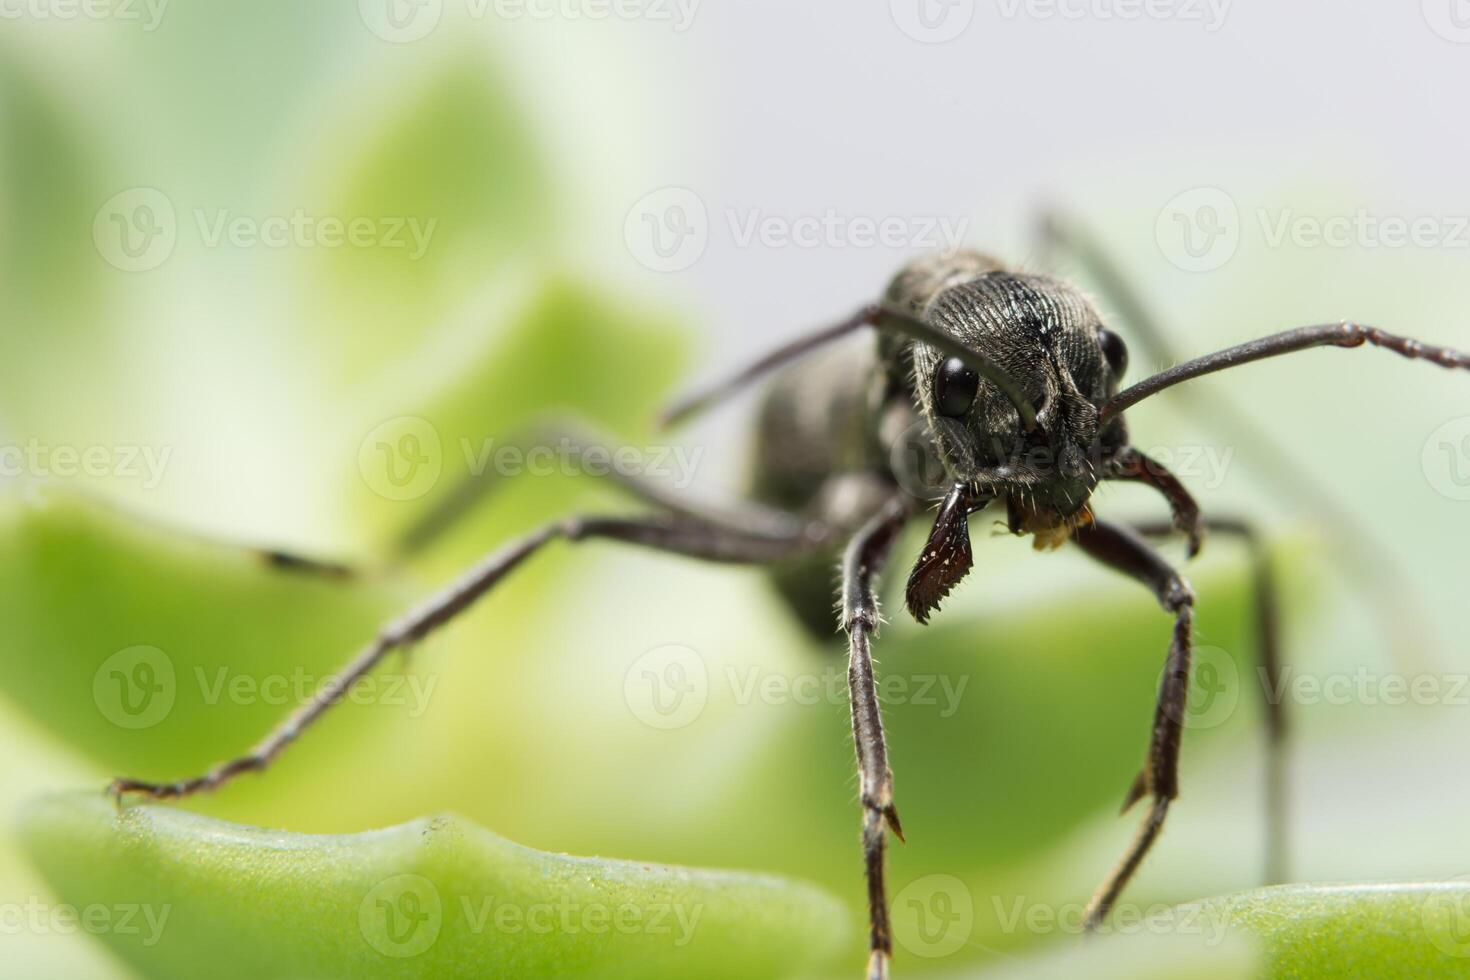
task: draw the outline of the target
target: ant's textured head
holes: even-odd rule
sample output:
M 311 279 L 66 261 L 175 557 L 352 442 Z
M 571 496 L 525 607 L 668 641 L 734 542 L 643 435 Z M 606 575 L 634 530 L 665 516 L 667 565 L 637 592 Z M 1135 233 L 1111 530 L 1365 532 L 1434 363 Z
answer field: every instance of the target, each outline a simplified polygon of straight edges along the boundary
M 973 370 L 963 359 L 919 341 L 910 347 L 914 395 L 953 490 L 941 508 L 933 534 L 911 582 L 911 608 L 926 615 L 968 569 L 968 539 L 963 519 L 981 500 L 1005 498 L 1012 532 L 1037 534 L 1038 546 L 1060 544 L 1075 526 L 1090 520 L 1088 501 L 1101 476 L 1102 463 L 1125 441 L 1120 421 L 1099 430 L 1098 409 L 1117 389 L 1128 358 L 1121 339 L 1103 326 L 1098 312 L 1079 290 L 1054 278 L 1009 272 L 970 252 L 951 260 L 912 265 L 896 279 L 888 300 L 908 301 L 908 312 L 992 362 L 1012 382 L 1010 392 Z
M 1100 461 L 1122 435 L 1099 439 L 1098 408 L 1116 389 L 1128 357 L 1120 339 L 1104 327 L 1093 305 L 1074 286 L 1046 277 L 990 270 L 938 288 L 925 305 L 922 316 L 933 327 L 984 355 L 1008 376 L 1035 416 L 1031 428 L 1011 395 L 967 366 L 964 361 L 923 343 L 914 343 L 911 354 L 915 396 L 935 441 L 935 447 L 949 477 L 989 496 L 1016 496 L 1035 512 L 1035 522 L 1050 517 L 1054 526 L 1081 512 L 1098 480 Z

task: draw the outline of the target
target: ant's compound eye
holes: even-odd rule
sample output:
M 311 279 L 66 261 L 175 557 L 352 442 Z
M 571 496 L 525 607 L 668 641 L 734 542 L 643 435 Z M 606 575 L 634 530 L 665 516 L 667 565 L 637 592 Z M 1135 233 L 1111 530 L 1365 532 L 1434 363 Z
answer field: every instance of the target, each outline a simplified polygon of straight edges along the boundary
M 966 414 L 975 400 L 979 383 L 978 374 L 957 357 L 950 357 L 940 364 L 934 381 L 934 408 L 942 417 L 958 418 Z
M 1105 359 L 1114 378 L 1120 378 L 1125 374 L 1128 364 L 1128 350 L 1120 336 L 1105 328 L 1099 328 L 1098 333 L 1098 338 Z

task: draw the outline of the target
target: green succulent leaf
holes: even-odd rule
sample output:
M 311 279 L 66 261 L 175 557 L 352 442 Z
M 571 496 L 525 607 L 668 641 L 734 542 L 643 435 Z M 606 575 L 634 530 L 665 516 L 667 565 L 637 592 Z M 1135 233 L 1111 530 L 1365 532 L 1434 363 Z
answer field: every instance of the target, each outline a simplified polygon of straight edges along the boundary
M 546 430 L 570 419 L 594 421 L 597 434 L 621 442 L 648 430 L 659 404 L 667 398 L 684 358 L 685 343 L 671 317 L 613 299 L 577 279 L 557 275 L 536 277 L 497 303 L 492 342 L 427 367 L 422 384 L 412 379 L 366 401 L 375 406 L 349 442 L 359 451 L 348 461 L 346 510 L 357 517 L 355 525 L 380 548 L 390 549 L 426 515 L 476 481 L 514 494 L 528 490 L 538 505 L 517 512 L 517 521 L 554 513 L 590 487 L 587 480 L 557 479 L 570 474 L 553 433 Z M 507 532 L 528 529 L 499 522 L 493 527 L 474 524 L 452 528 L 459 545 L 438 553 L 460 561 L 472 560 Z
M 553 249 L 558 224 L 555 197 L 523 111 L 481 47 L 468 45 L 447 53 L 415 83 L 401 79 L 391 88 L 368 93 L 350 131 L 321 143 L 321 159 L 308 173 L 306 195 L 320 202 L 324 214 L 341 216 L 349 233 L 359 223 L 357 244 L 308 254 L 300 267 L 304 319 L 312 324 L 311 337 L 332 344 L 322 362 L 323 370 L 361 379 L 381 366 L 380 350 L 410 353 L 436 341 L 482 290 L 516 279 Z
M 140 778 L 177 778 L 241 751 L 319 685 L 407 599 L 401 583 L 279 571 L 261 551 L 209 542 L 140 522 L 85 497 L 53 489 L 0 495 L 0 620 L 7 624 L 0 659 L 9 697 L 65 742 L 103 764 Z M 359 723 L 395 713 L 376 704 L 356 714 Z
M 104 264 L 92 242 L 91 232 L 103 185 L 90 159 L 83 129 L 41 77 L 30 74 L 26 62 L 7 53 L 0 63 L 0 218 L 0 259 L 7 270 L 5 290 L 0 291 L 0 311 L 10 328 L 0 333 L 0 423 L 9 435 L 51 433 L 76 420 L 76 401 L 95 409 L 104 399 L 97 397 L 95 386 L 78 385 L 69 399 L 56 399 L 56 378 L 76 375 L 80 350 L 110 349 L 104 305 L 101 301 Z
M 1014 966 L 998 967 L 971 975 L 980 980 L 1013 980 L 1086 974 L 1090 977 L 1170 980 L 1177 977 L 1301 980 L 1371 977 L 1375 980 L 1470 977 L 1470 935 L 1466 912 L 1470 907 L 1470 880 L 1436 882 L 1293 885 L 1253 890 L 1191 903 L 1132 921 L 1123 934 L 1106 937 L 1102 942 L 1068 946 Z
M 378 831 L 336 836 L 298 835 L 237 826 L 162 807 L 117 809 L 99 798 L 69 795 L 32 803 L 22 814 L 21 836 L 30 856 L 65 901 L 80 908 L 99 909 L 97 934 L 138 971 L 153 978 L 235 977 L 386 978 L 688 978 L 777 978 L 803 975 L 829 958 L 843 937 L 844 915 L 835 900 L 815 887 L 779 878 L 557 855 L 526 849 L 456 816 L 433 817 Z
M 1387 979 L 1470 976 L 1470 880 L 1431 883 L 1383 884 L 1293 885 L 1252 891 L 1183 907 L 1176 914 L 1181 922 L 1191 917 L 1223 923 L 1230 932 L 1259 940 L 1270 976 L 1283 979 L 1362 976 Z

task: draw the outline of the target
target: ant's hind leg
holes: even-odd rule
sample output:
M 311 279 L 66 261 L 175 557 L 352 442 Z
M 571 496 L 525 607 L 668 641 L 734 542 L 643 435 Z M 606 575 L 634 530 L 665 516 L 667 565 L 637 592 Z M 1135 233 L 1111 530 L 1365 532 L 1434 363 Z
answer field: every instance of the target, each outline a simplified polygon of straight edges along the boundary
M 1092 558 L 1149 586 L 1163 607 L 1176 618 L 1160 686 L 1146 761 L 1124 804 L 1125 810 L 1146 795 L 1151 797 L 1150 808 L 1134 840 L 1120 862 L 1099 887 L 1086 908 L 1084 927 L 1091 932 L 1101 924 L 1159 835 L 1172 800 L 1178 795 L 1178 764 L 1191 670 L 1194 595 L 1188 583 L 1133 531 L 1114 525 L 1098 523 L 1076 530 L 1075 541 Z
M 108 792 L 119 798 L 126 794 L 175 799 L 218 788 L 244 772 L 263 770 L 390 653 L 419 641 L 466 610 L 526 560 L 553 541 L 579 542 L 594 539 L 612 540 L 713 562 L 763 564 L 824 547 L 832 536 L 830 528 L 813 522 L 787 534 L 768 534 L 672 515 L 640 518 L 575 517 L 551 523 L 489 555 L 463 577 L 402 618 L 384 627 L 348 664 L 251 751 L 199 775 L 169 783 L 154 783 L 128 778 L 116 779 Z

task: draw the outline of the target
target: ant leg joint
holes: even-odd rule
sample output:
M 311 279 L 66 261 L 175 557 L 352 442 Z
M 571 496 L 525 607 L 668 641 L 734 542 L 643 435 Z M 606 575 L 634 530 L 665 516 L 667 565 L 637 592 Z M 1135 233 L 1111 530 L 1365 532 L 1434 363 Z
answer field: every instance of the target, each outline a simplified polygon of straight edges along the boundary
M 1181 577 L 1175 576 L 1168 581 L 1160 596 L 1161 603 L 1166 610 L 1177 615 L 1187 609 L 1192 608 L 1196 600 L 1195 594 L 1189 583 Z

